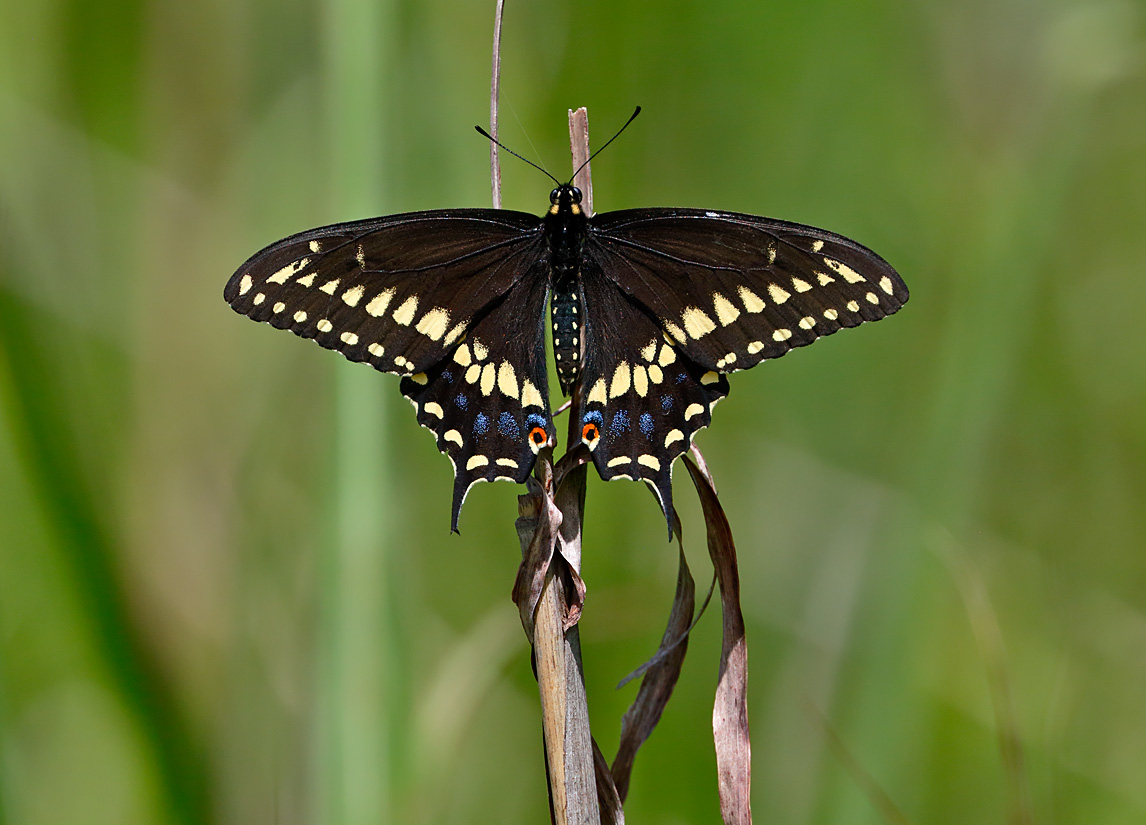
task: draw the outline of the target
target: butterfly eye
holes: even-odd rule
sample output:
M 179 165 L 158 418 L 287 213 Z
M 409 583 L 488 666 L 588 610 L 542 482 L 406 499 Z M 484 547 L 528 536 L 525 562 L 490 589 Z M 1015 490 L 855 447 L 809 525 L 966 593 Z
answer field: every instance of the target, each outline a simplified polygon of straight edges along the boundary
M 571 197 L 572 203 L 577 204 L 581 203 L 582 197 L 582 193 L 580 189 L 576 187 L 571 187 Z
M 559 199 L 560 191 L 558 188 L 555 188 L 551 191 L 550 196 L 551 204 L 557 204 Z

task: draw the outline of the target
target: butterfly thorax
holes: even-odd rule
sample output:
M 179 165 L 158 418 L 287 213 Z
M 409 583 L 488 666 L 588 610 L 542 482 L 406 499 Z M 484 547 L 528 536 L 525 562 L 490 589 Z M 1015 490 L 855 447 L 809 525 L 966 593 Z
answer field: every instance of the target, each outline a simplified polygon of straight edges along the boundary
M 551 192 L 551 207 L 545 218 L 545 234 L 550 246 L 551 311 L 553 335 L 553 347 L 556 369 L 563 394 L 568 395 L 580 372 L 583 334 L 583 312 L 579 279 L 582 244 L 585 236 L 588 220 L 580 206 L 581 192 L 567 183 Z

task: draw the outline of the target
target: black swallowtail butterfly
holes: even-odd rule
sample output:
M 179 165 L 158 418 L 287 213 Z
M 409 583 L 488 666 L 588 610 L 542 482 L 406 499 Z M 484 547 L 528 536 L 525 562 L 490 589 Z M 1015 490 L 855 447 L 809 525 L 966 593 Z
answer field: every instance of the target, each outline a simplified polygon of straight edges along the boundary
M 571 411 L 602 479 L 644 479 L 655 492 L 672 529 L 671 475 L 673 463 L 711 419 L 712 406 L 729 392 L 727 376 L 844 328 L 892 315 L 908 300 L 908 289 L 894 269 L 874 252 L 842 236 L 808 226 L 737 213 L 677 208 L 632 209 L 587 216 L 577 187 L 564 183 L 551 191 L 549 210 L 541 217 L 511 210 L 465 209 L 423 211 L 321 227 L 286 238 L 255 254 L 230 277 L 223 296 L 235 311 L 341 352 L 345 357 L 403 377 L 400 387 L 455 468 L 451 528 L 456 531 L 462 503 L 474 482 L 504 479 L 524 483 L 542 446 L 555 443 L 556 431 L 550 410 L 545 353 L 546 307 L 550 303 L 555 367 L 564 395 L 580 380 L 579 404 Z

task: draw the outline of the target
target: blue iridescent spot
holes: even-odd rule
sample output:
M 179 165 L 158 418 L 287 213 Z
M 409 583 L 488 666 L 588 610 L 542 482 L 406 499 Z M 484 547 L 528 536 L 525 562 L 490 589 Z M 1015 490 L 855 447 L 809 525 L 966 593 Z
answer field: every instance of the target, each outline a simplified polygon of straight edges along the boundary
M 662 411 L 667 414 L 672 410 L 675 401 L 671 395 L 662 395 L 660 399 L 661 403 Z
M 583 423 L 594 423 L 599 427 L 603 426 L 603 418 L 600 411 L 595 410 L 587 413 L 583 416 Z
M 454 383 L 454 376 L 451 370 L 446 369 L 441 373 L 441 377 L 448 383 Z
M 518 422 L 509 411 L 503 411 L 500 415 L 498 421 L 498 432 L 502 435 L 513 440 L 519 439 L 520 434 L 520 428 Z
M 546 430 L 547 419 L 543 416 L 536 413 L 531 413 L 526 416 L 526 423 L 530 428 L 539 427 Z
M 464 411 L 468 406 L 468 398 L 463 394 L 459 394 L 455 399 L 456 406 Z
M 655 428 L 653 418 L 649 413 L 645 412 L 639 417 L 639 428 L 646 437 L 647 439 L 651 440 Z
M 675 379 L 675 383 L 679 384 L 685 381 L 688 377 L 686 373 L 682 372 L 677 375 Z
M 490 418 L 483 413 L 478 413 L 474 420 L 473 429 L 476 435 L 484 435 L 489 431 L 490 425 Z
M 610 434 L 614 437 L 618 437 L 624 433 L 629 431 L 631 427 L 628 410 L 618 410 L 613 416 L 612 420 L 609 426 Z

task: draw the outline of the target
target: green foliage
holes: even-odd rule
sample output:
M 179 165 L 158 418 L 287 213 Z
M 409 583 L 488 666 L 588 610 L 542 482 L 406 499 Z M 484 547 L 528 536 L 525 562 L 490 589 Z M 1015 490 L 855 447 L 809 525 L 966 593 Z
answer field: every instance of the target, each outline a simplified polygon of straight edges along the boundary
M 537 823 L 547 817 L 536 692 L 509 592 L 518 559 L 513 486 L 479 485 L 468 499 L 460 538 L 448 535 L 451 469 L 399 399 L 396 381 L 231 314 L 220 295 L 233 268 L 265 243 L 309 226 L 394 211 L 489 204 L 488 147 L 471 129 L 486 120 L 492 5 L 467 0 L 195 3 L 0 0 L 0 499 L 0 823 Z M 1146 74 L 1141 7 L 1127 2 L 756 3 L 752 0 L 512 3 L 504 26 L 502 139 L 560 174 L 566 166 L 565 108 L 587 105 L 597 143 L 641 103 L 645 114 L 594 165 L 597 209 L 674 204 L 740 210 L 820 225 L 856 238 L 893 262 L 913 291 L 905 311 L 737 376 L 700 441 L 737 537 L 749 651 L 757 821 L 886 823 L 866 786 L 873 781 L 911 822 L 1141 822 L 1146 815 L 1146 589 L 1146 350 L 1139 310 L 1146 302 Z M 589 475 L 584 574 L 590 588 L 581 632 L 596 738 L 609 756 L 634 685 L 614 694 L 611 686 L 657 647 L 675 581 L 675 556 L 654 501 L 639 484 L 603 484 Z M 720 624 L 712 613 L 697 628 L 674 700 L 636 763 L 627 813 L 634 823 L 718 820 L 710 721 Z M 504 160 L 505 206 L 541 212 L 550 185 L 533 169 Z M 700 588 L 709 575 L 698 507 L 677 473 L 687 547 Z M 1024 762 L 1003 758 L 998 731 L 1018 732 Z

